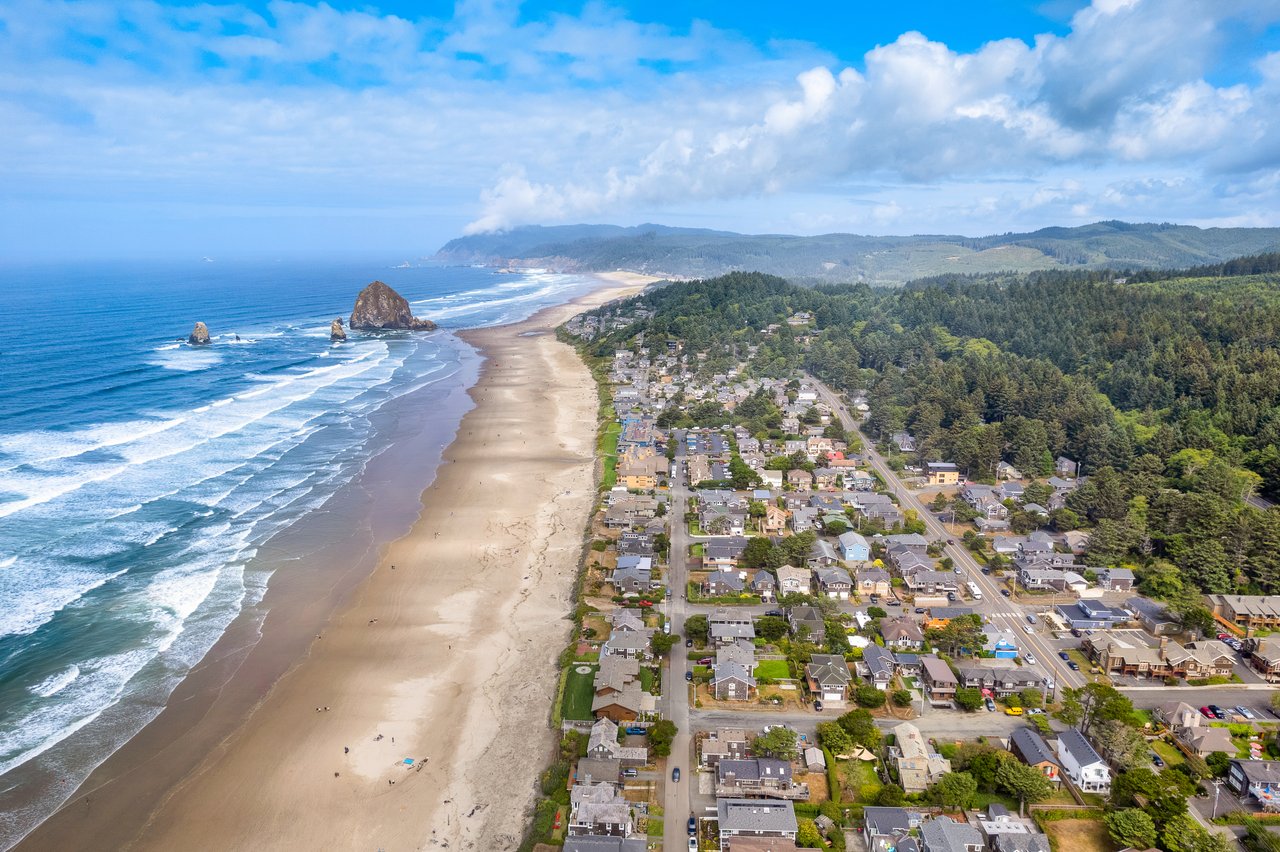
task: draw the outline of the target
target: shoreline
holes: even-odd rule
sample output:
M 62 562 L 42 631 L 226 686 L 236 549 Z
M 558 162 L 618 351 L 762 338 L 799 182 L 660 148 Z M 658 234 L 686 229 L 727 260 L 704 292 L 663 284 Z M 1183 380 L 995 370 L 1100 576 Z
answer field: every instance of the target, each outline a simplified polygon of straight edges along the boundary
M 572 349 L 555 341 L 553 328 L 574 314 L 635 292 L 653 279 L 625 274 L 601 274 L 602 287 L 563 305 L 545 308 L 522 322 L 459 333 L 483 360 L 467 412 L 428 489 L 419 493 L 419 513 L 409 534 L 381 545 L 378 566 L 367 574 L 352 567 L 298 583 L 328 583 L 305 604 L 275 600 L 260 639 L 229 637 L 224 653 L 210 655 L 174 693 L 162 714 L 100 766 L 70 800 L 16 847 L 22 849 L 129 848 L 310 848 L 372 844 L 386 848 L 420 848 L 434 838 L 492 848 L 518 845 L 551 737 L 545 721 L 554 689 L 554 657 L 560 651 L 586 516 L 593 502 L 597 395 L 591 376 Z M 399 760 L 428 757 L 426 769 L 408 770 Z M 200 681 L 225 684 L 212 695 L 200 695 Z M 512 765 L 530 767 L 527 779 L 509 770 Z M 459 521 L 451 522 L 443 506 L 453 505 Z

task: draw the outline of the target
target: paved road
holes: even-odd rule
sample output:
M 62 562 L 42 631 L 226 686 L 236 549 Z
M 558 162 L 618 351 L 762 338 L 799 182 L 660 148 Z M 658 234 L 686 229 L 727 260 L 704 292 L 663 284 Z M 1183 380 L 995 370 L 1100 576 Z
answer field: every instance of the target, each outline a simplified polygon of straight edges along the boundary
M 678 731 L 666 769 L 664 805 L 664 852 L 687 852 L 687 834 L 686 821 L 691 809 L 692 794 L 696 791 L 696 779 L 692 769 L 692 734 L 690 722 L 690 704 L 685 677 L 689 664 L 682 641 L 673 649 L 664 667 L 663 716 L 675 723 Z M 670 499 L 667 516 L 671 530 L 668 566 L 668 588 L 672 590 L 672 596 L 664 605 L 673 635 L 682 636 L 688 605 L 685 599 L 688 579 L 687 558 L 691 541 L 684 518 L 690 494 L 684 472 L 678 464 L 676 476 L 671 478 Z M 671 783 L 671 770 L 680 768 L 681 779 L 679 783 Z M 684 455 L 683 439 L 677 442 L 677 463 Z
M 1014 631 L 1022 647 L 1029 647 L 1037 659 L 1039 667 L 1048 671 L 1058 686 L 1080 686 L 1087 682 L 1084 676 L 1069 669 L 1041 633 L 1027 634 L 1023 629 L 1027 623 L 1020 604 L 1004 598 L 1000 593 L 1000 586 L 990 577 L 981 573 L 981 567 L 963 544 L 945 545 L 944 552 L 964 573 L 963 580 L 975 582 L 983 594 L 983 600 L 970 603 L 993 624 Z M 863 434 L 863 455 L 898 499 L 901 509 L 914 509 L 926 525 L 930 539 L 947 541 L 952 535 L 905 485 L 876 450 L 872 440 Z M 838 396 L 824 384 L 810 377 L 820 396 L 838 416 L 847 432 L 861 434 L 856 422 Z M 1033 612 L 1036 607 L 1028 607 L 1025 612 Z

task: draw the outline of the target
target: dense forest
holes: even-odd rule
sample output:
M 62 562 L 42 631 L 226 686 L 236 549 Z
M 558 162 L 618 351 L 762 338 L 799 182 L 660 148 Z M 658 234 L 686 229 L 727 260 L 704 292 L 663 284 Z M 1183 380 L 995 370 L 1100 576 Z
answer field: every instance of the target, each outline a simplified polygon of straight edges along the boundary
M 598 342 L 602 352 L 643 330 L 650 345 L 671 337 L 683 341 L 687 351 L 708 353 L 699 368 L 709 375 L 746 359 L 751 375 L 782 377 L 802 368 L 843 391 L 866 389 L 871 408 L 863 428 L 875 439 L 905 428 L 917 438 L 919 460 L 952 459 L 974 479 L 992 479 L 997 462 L 1007 460 L 1031 476 L 1047 477 L 1060 454 L 1078 461 L 1087 480 L 1051 518 L 1055 528 L 1090 530 L 1090 564 L 1134 564 L 1151 594 L 1171 600 L 1200 591 L 1280 592 L 1280 511 L 1260 508 L 1254 495 L 1280 499 L 1280 321 L 1280 256 L 1270 255 L 1193 271 L 1191 275 L 1153 274 L 1126 281 L 1101 271 L 936 277 L 893 289 L 854 285 L 802 288 L 766 274 L 744 273 L 660 287 L 632 300 L 654 311 L 653 317 Z M 792 327 L 785 320 L 799 310 L 813 314 L 810 326 Z

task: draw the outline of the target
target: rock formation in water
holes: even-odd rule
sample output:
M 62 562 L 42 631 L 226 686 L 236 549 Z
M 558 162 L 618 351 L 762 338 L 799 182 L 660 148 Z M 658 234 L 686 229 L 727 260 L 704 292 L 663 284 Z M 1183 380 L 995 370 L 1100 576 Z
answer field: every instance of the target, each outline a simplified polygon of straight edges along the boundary
M 343 326 L 341 318 L 336 318 L 332 321 L 330 331 L 331 341 L 345 341 L 347 336 Z
M 210 343 L 210 338 L 208 329 L 205 322 L 196 322 L 193 330 L 188 338 L 188 342 L 192 345 L 206 345 Z
M 353 329 L 399 329 L 431 331 L 437 328 L 436 324 L 429 320 L 414 317 L 407 300 L 382 281 L 374 281 L 362 290 L 358 296 L 348 326 Z

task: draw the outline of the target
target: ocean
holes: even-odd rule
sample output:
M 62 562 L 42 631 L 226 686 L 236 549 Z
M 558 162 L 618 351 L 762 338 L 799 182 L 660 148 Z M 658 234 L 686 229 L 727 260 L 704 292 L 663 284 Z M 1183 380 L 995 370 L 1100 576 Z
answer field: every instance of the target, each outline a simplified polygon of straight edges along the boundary
M 419 508 L 411 496 L 423 491 L 469 403 L 462 391 L 476 380 L 479 356 L 449 330 L 512 322 L 589 290 L 587 277 L 428 265 L 392 266 L 399 259 L 333 261 L 212 261 L 12 267 L 1 269 L 0 314 L 9 320 L 0 339 L 0 848 L 10 847 L 70 796 L 88 773 L 160 712 L 167 697 L 242 612 L 261 620 L 263 595 L 275 571 L 307 572 L 309 554 L 342 553 L 339 543 L 361 532 L 375 545 L 407 531 Z M 383 280 L 410 300 L 416 314 L 439 322 L 437 333 L 351 332 L 347 343 L 329 342 L 330 320 L 349 315 L 357 291 L 374 278 Z M 400 468 L 401 491 L 353 487 L 381 455 L 412 439 Z M 184 341 L 197 320 L 208 323 L 213 344 L 194 348 Z

